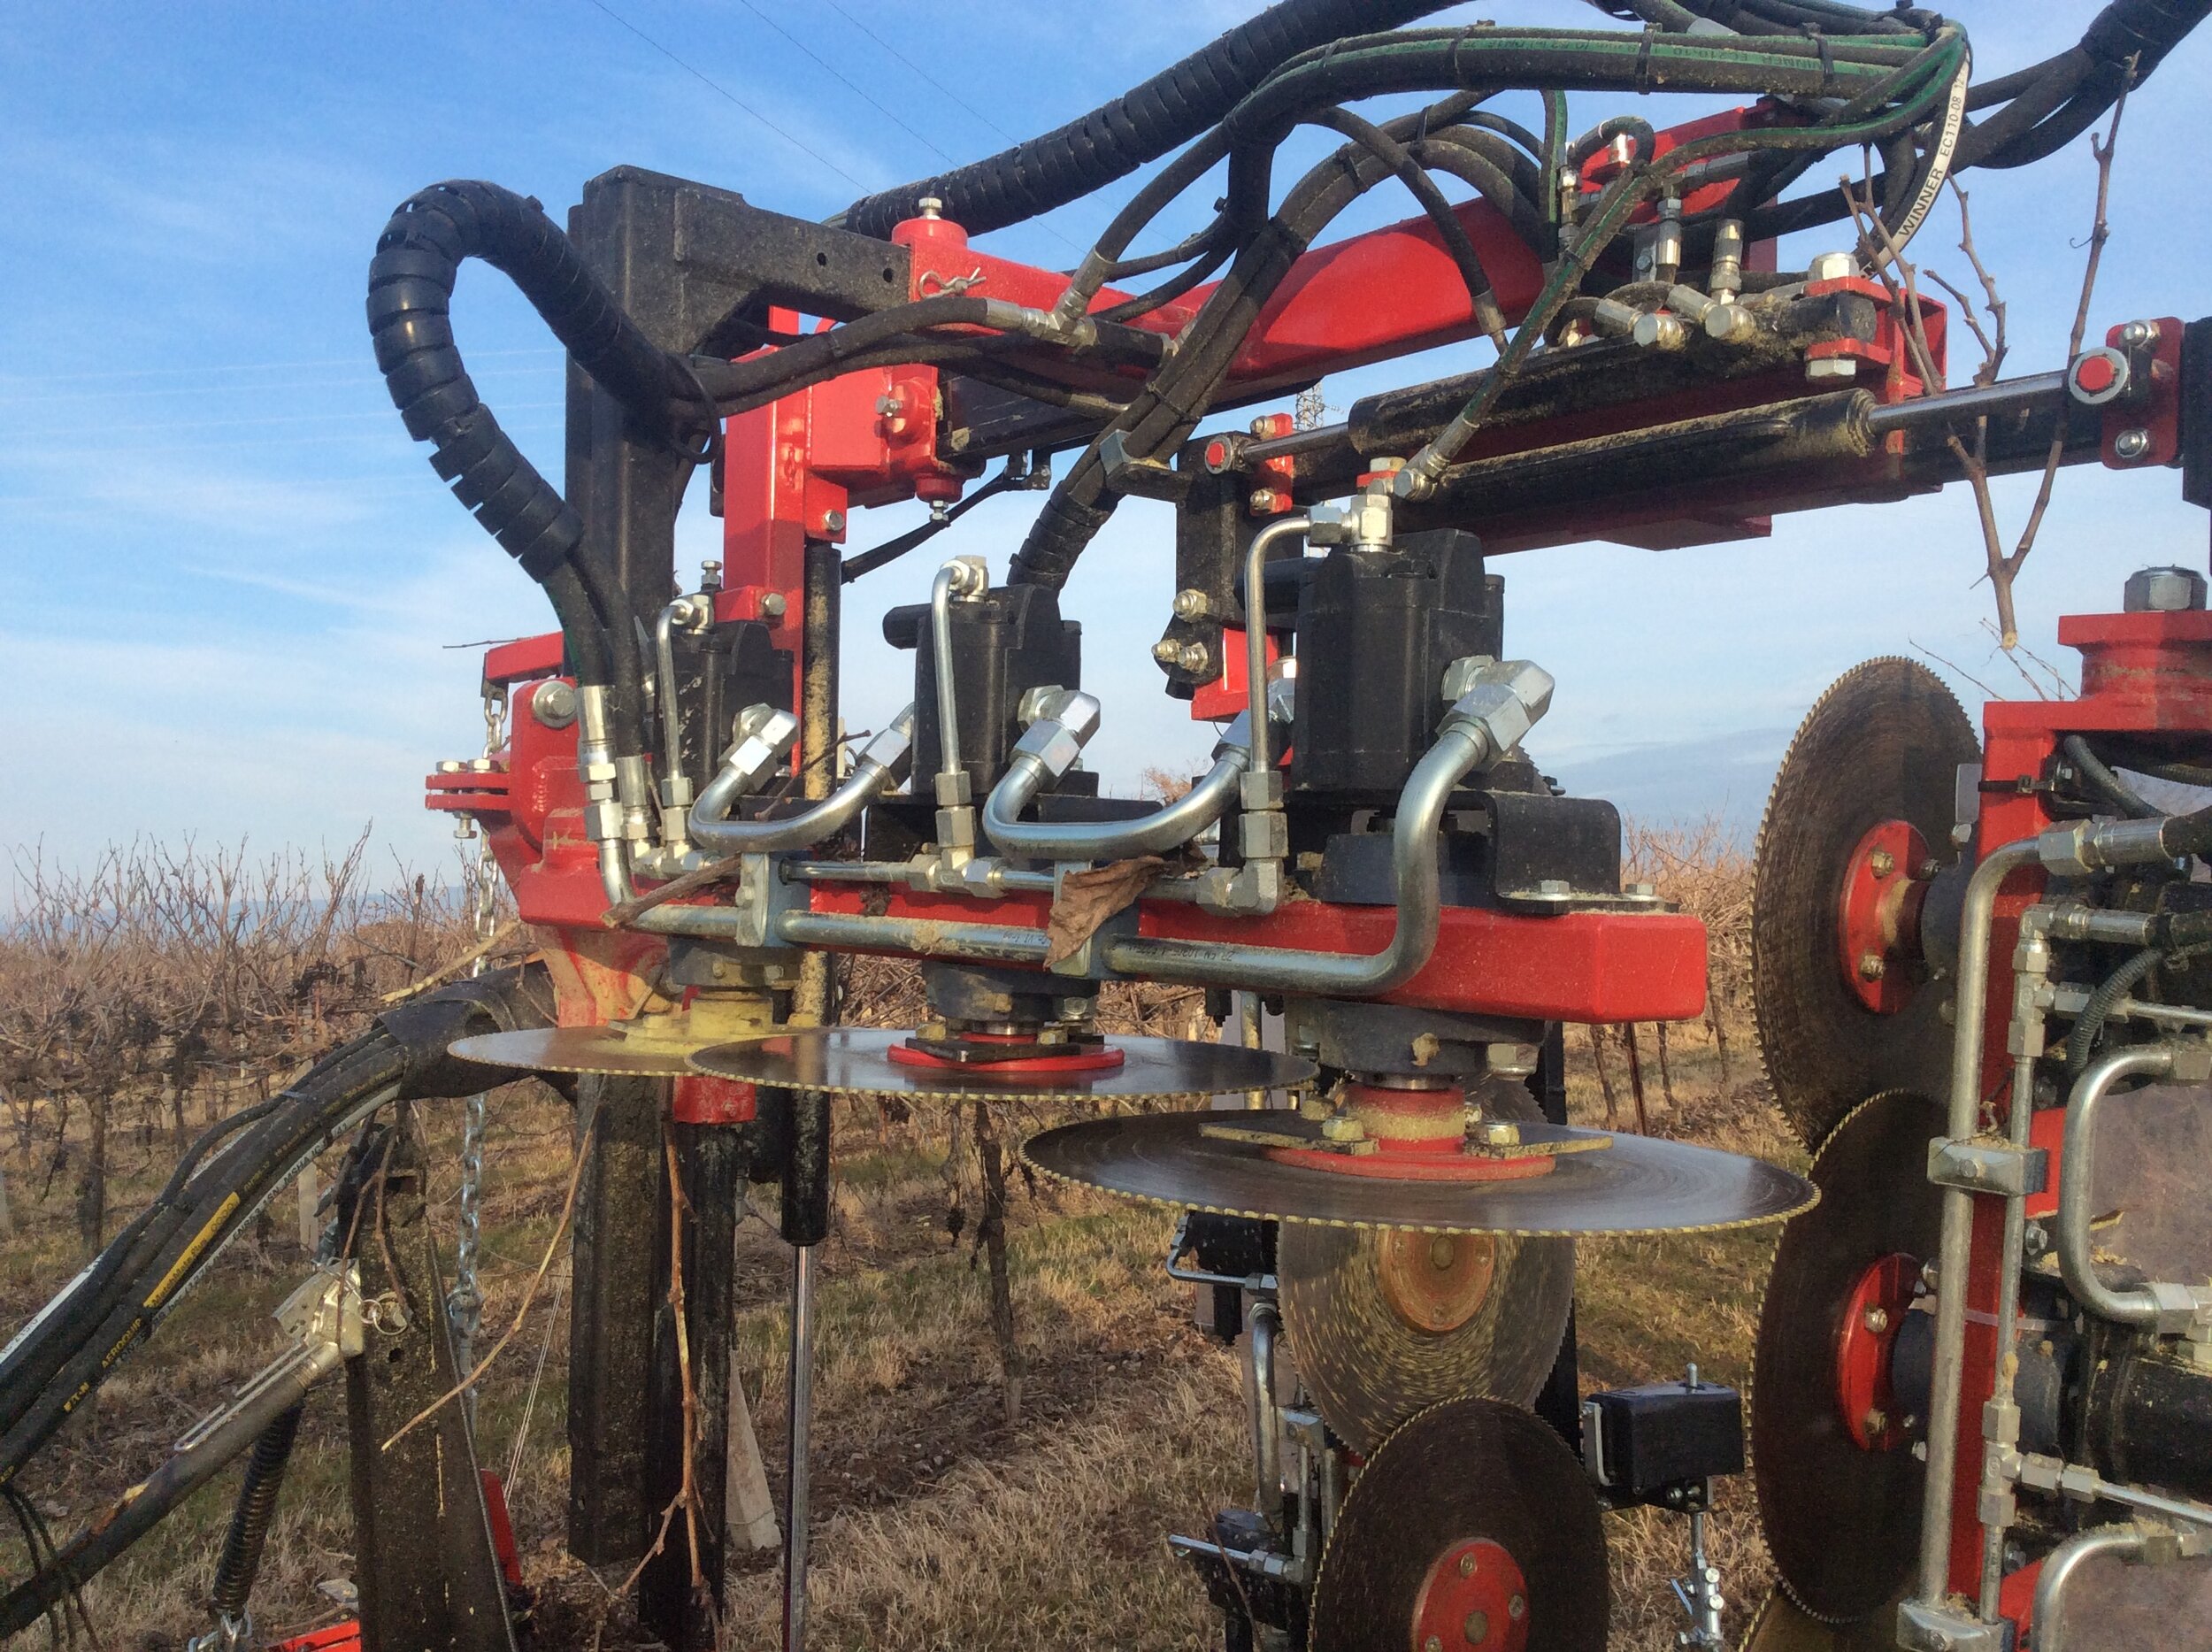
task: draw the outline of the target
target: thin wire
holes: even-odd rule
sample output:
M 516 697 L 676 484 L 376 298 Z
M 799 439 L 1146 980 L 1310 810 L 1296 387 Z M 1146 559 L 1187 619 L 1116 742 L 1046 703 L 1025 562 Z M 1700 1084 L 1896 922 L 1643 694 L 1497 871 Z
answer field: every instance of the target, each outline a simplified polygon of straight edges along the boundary
M 1010 144 L 1016 142 L 1013 136 L 902 53 L 834 0 L 823 0 L 824 4 L 880 47 L 885 51 L 964 111 L 1002 141 Z
M 738 0 L 747 10 L 781 35 L 811 60 L 947 164 L 954 164 L 950 156 L 903 120 L 890 108 L 848 77 L 750 0 Z
M 589 4 L 760 124 L 847 181 L 864 192 L 868 186 L 778 125 L 634 25 L 600 0 L 588 0 Z

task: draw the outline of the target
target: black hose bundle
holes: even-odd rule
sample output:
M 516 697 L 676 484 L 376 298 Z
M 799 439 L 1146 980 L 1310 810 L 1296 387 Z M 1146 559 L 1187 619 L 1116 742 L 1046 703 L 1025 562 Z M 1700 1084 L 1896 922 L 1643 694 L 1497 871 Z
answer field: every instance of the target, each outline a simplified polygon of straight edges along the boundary
M 1355 33 L 1369 33 L 1443 9 L 1448 0 L 1282 0 L 1125 95 L 1048 134 L 966 166 L 872 195 L 845 209 L 842 225 L 863 234 L 886 237 L 894 224 L 915 215 L 918 200 L 930 196 L 943 201 L 945 214 L 975 234 L 1033 218 L 1108 185 L 1213 127 L 1279 65 L 1301 53 Z
M 0 1487 L 4 1487 L 175 1305 L 218 1253 L 312 1156 L 379 1108 L 398 1100 L 464 1095 L 522 1076 L 459 1061 L 447 1052 L 454 1039 L 550 1024 L 550 990 L 542 965 L 527 965 L 449 985 L 380 1017 L 370 1031 L 342 1046 L 273 1101 L 247 1110 L 254 1123 L 236 1131 L 196 1174 L 173 1183 L 36 1317 L 0 1357 Z
M 631 756 L 644 749 L 636 686 L 642 679 L 641 652 L 628 594 L 588 547 L 580 516 L 518 449 L 479 396 L 455 343 L 449 308 L 459 265 L 478 257 L 507 273 L 588 374 L 618 400 L 645 432 L 676 445 L 689 430 L 711 426 L 716 414 L 695 387 L 687 360 L 660 349 L 626 313 L 538 202 L 488 182 L 458 181 L 424 188 L 399 207 L 380 234 L 369 273 L 366 313 L 378 365 L 411 438 L 433 443 L 432 466 L 480 523 L 546 591 L 561 623 L 580 683 L 612 688 L 617 751 Z M 688 422 L 671 411 L 687 400 L 695 405 Z

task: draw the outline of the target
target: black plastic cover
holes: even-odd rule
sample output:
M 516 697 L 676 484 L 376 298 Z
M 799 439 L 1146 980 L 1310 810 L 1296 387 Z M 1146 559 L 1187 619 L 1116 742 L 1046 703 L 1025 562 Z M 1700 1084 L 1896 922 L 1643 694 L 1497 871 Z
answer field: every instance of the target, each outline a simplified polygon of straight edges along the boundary
M 996 589 L 978 599 L 953 603 L 949 611 L 961 757 L 979 802 L 1002 772 L 1011 748 L 1023 731 L 1018 716 L 1022 698 L 1032 688 L 1079 688 L 1081 626 L 1062 619 L 1055 589 L 1026 584 Z M 894 608 L 885 617 L 882 634 L 894 647 L 916 650 L 913 769 L 917 792 L 926 793 L 941 759 L 934 650 L 930 644 L 930 614 L 926 603 Z
M 1498 657 L 1502 648 L 1502 580 L 1486 572 L 1478 538 L 1460 529 L 1405 534 L 1393 551 L 1337 549 L 1305 575 L 1297 619 L 1298 690 L 1291 786 L 1306 793 L 1395 791 L 1433 741 L 1444 710 L 1440 691 L 1444 670 L 1453 660 L 1471 656 Z
M 1661 1496 L 1668 1489 L 1741 1471 L 1746 1464 L 1740 1399 L 1734 1388 L 1701 1382 L 1693 1389 L 1684 1380 L 1593 1394 L 1586 1403 L 1594 1408 L 1606 1490 L 1616 1497 L 1637 1502 Z

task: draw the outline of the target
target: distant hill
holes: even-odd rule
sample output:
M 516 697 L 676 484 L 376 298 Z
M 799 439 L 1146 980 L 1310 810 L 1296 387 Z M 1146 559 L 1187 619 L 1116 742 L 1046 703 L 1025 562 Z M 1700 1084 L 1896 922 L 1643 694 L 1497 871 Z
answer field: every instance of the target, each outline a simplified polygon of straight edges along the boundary
M 1624 815 L 1653 825 L 1718 819 L 1726 832 L 1747 848 L 1755 837 L 1766 798 L 1792 731 L 1778 728 L 1741 731 L 1681 742 L 1651 743 L 1554 760 L 1536 750 L 1538 765 L 1573 795 L 1604 798 L 1616 803 Z

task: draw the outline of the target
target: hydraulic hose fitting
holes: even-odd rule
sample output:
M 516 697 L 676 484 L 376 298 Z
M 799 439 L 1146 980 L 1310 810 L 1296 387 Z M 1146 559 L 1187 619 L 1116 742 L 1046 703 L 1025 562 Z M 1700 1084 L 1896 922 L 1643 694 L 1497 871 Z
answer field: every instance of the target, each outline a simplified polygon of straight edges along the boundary
M 610 903 L 618 904 L 632 899 L 634 894 L 629 872 L 628 834 L 625 804 L 621 798 L 622 764 L 617 758 L 613 744 L 609 688 L 603 684 L 585 684 L 577 690 L 578 772 L 585 788 L 584 824 L 587 838 L 596 846 L 603 889 Z

